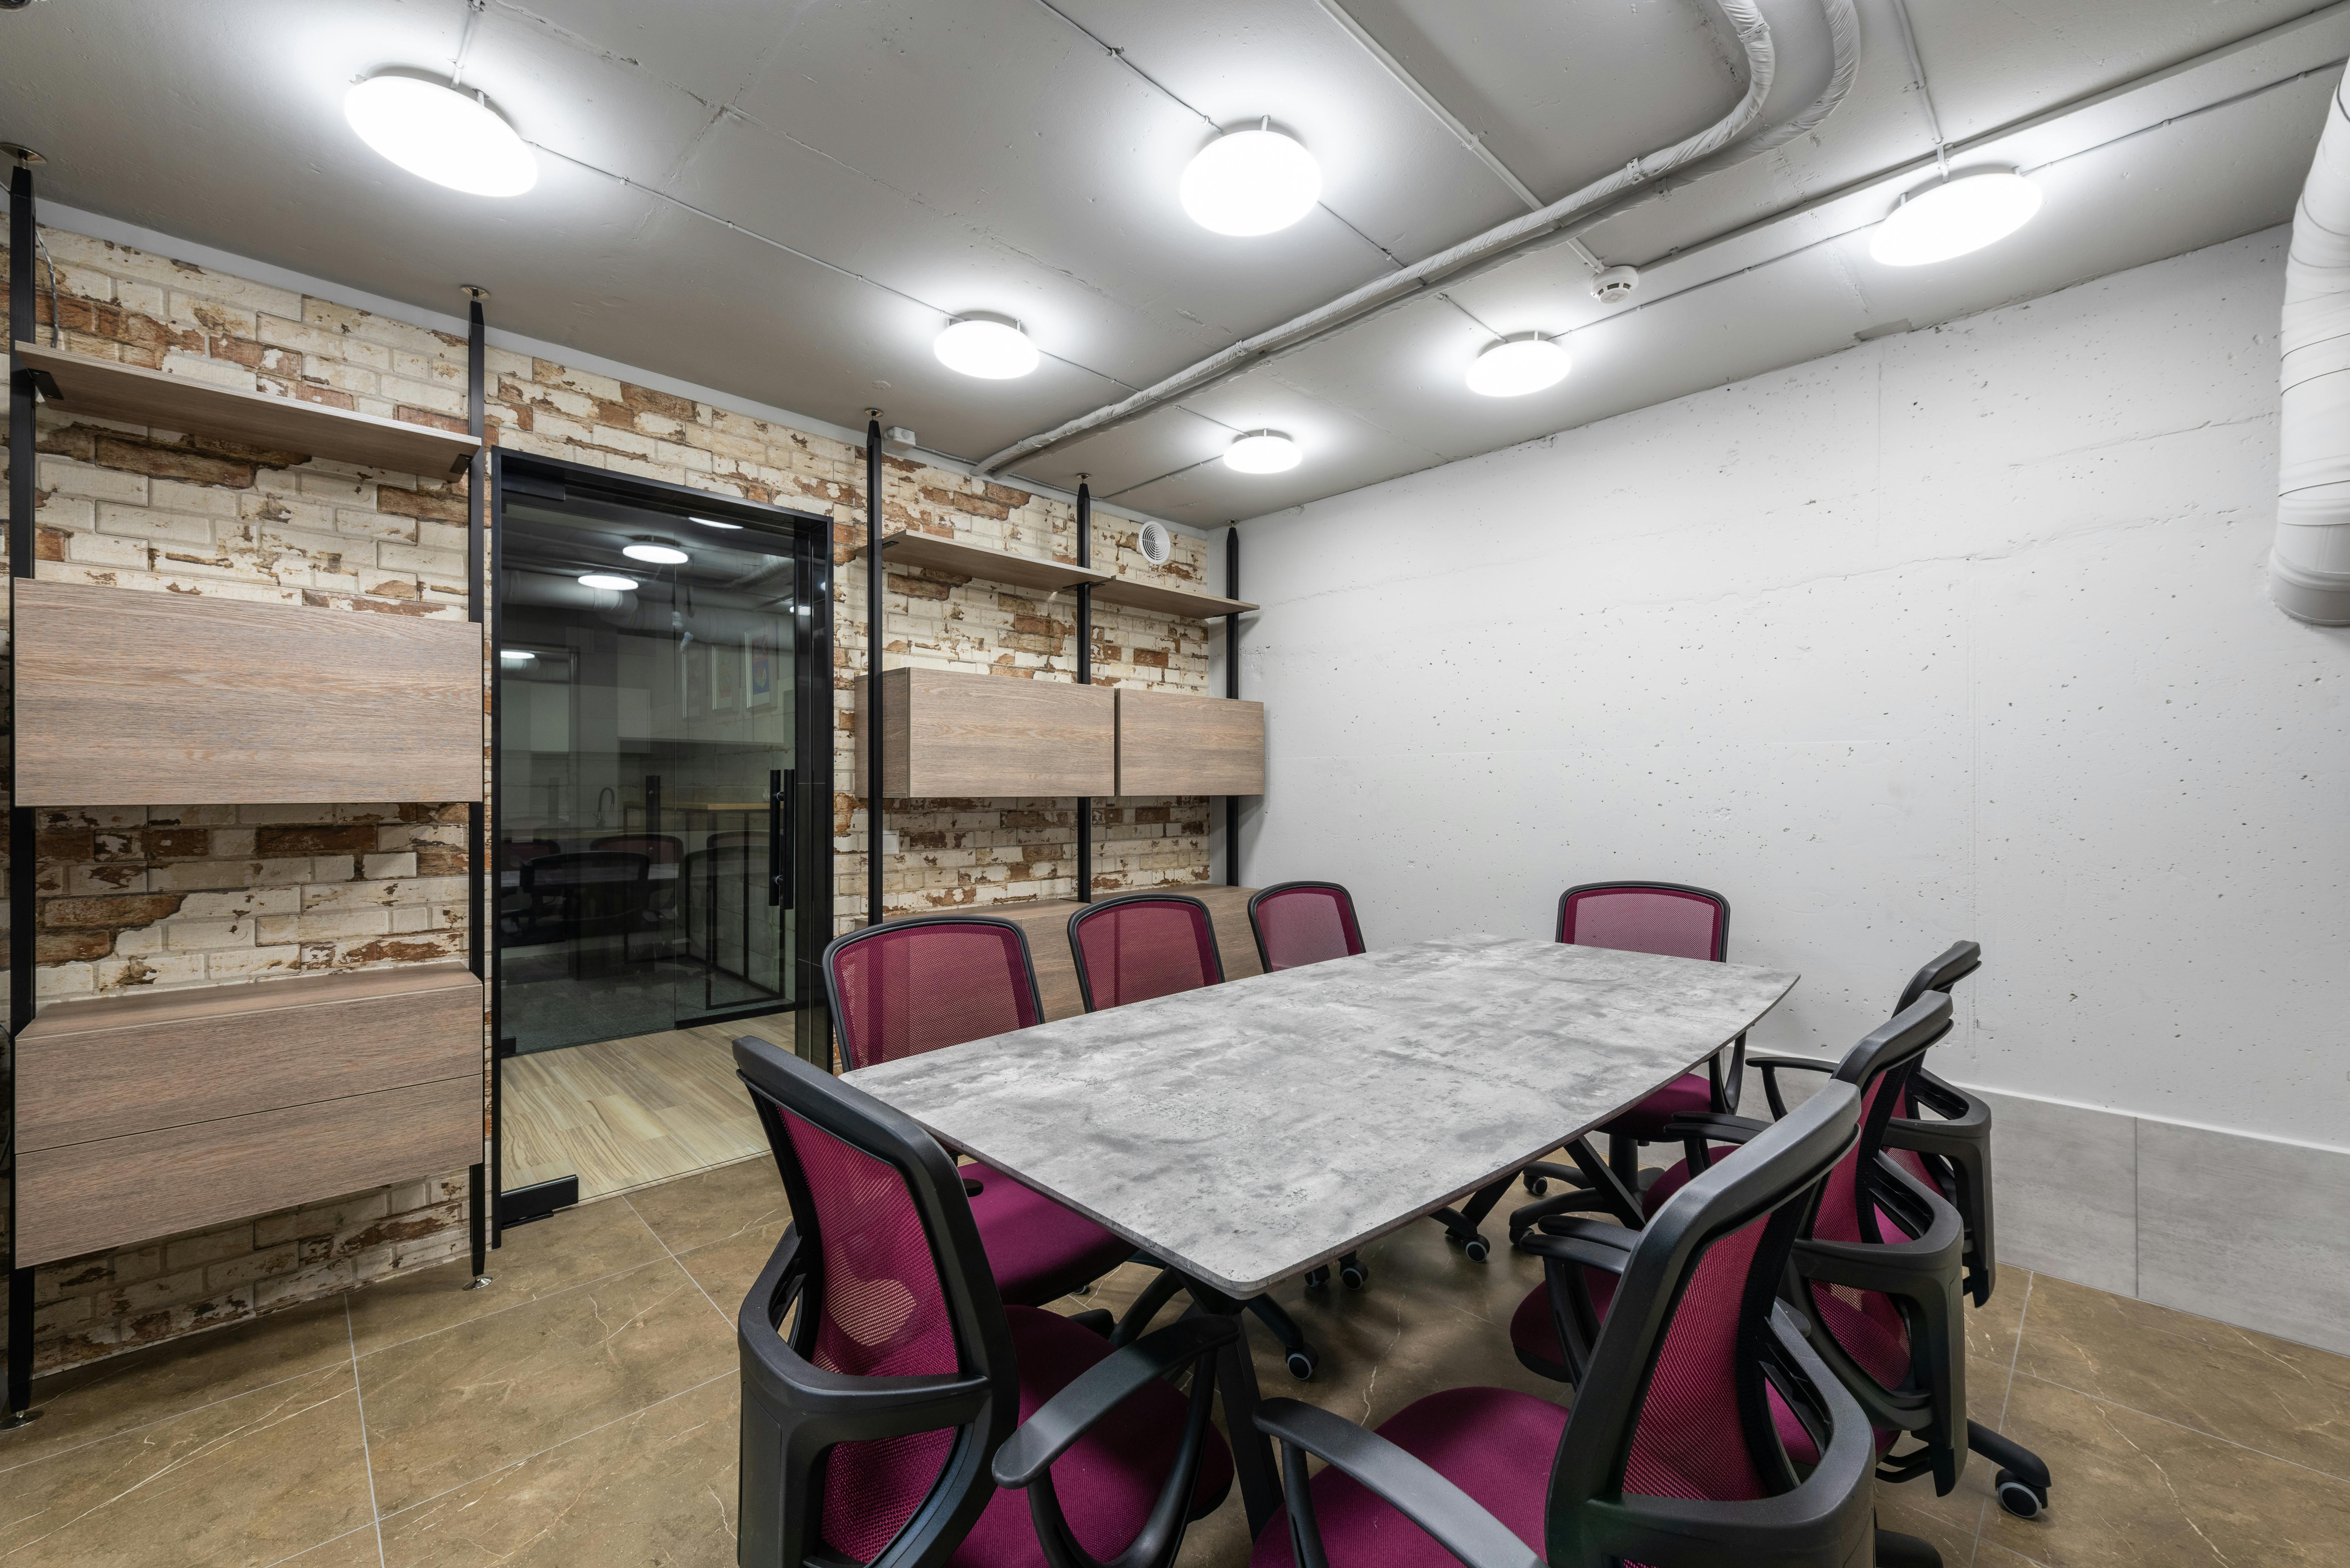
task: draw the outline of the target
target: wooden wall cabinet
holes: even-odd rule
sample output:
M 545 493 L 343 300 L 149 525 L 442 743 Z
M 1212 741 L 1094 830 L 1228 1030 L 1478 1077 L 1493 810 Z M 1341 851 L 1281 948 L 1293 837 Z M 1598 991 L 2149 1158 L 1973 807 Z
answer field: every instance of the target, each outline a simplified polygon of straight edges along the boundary
M 32 805 L 276 804 L 353 801 L 476 802 L 484 797 L 483 628 L 471 622 L 323 609 L 19 578 L 14 585 L 18 804 Z
M 1260 795 L 1264 790 L 1264 710 L 1262 702 L 1118 687 L 1118 779 L 1115 793 L 1119 795 Z
M 1114 793 L 1116 774 L 1116 703 L 1111 690 L 1066 681 L 1020 679 L 924 669 L 902 669 L 884 671 L 883 797 L 1106 796 Z M 858 747 L 858 793 L 868 794 L 867 747 Z M 859 681 L 859 724 L 867 722 L 866 682 Z
M 458 962 L 54 1003 L 17 1036 L 18 1263 L 41 1263 L 475 1164 L 483 1158 L 483 983 Z

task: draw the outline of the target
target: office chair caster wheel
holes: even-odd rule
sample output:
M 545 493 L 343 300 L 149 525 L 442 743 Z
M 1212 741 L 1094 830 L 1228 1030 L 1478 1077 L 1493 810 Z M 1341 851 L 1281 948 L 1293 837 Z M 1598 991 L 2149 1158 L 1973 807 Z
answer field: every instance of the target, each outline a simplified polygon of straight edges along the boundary
M 1309 1349 L 1301 1348 L 1288 1352 L 1285 1360 L 1286 1367 L 1292 1376 L 1300 1382 L 1312 1380 L 1319 1363 Z
M 1342 1283 L 1350 1290 L 1361 1290 L 1367 1284 L 1370 1277 L 1367 1268 L 1358 1262 L 1342 1265 L 1339 1275 Z
M 1545 1196 L 1548 1189 L 1548 1181 L 1546 1178 L 1537 1175 L 1528 1174 L 1523 1177 L 1523 1183 L 1525 1192 L 1532 1197 L 1538 1198 Z
M 1480 1236 L 1467 1241 L 1464 1246 L 1464 1251 L 1470 1261 L 1480 1263 L 1485 1262 L 1490 1255 L 1489 1244 Z
M 2034 1487 L 2010 1470 L 2001 1469 L 1995 1477 L 1996 1495 L 2001 1507 L 2011 1515 L 2023 1519 L 2035 1518 L 2046 1509 L 2048 1500 L 2046 1491 Z
M 1326 1265 L 1309 1270 L 1304 1277 L 1304 1282 L 1306 1287 L 1315 1289 L 1326 1288 L 1329 1282 L 1330 1271 Z

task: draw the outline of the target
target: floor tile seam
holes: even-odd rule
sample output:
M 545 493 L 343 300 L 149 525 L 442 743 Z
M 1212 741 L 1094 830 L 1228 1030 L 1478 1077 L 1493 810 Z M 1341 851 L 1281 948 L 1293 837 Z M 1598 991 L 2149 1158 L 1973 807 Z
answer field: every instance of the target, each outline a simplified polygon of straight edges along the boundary
M 727 1328 L 736 1327 L 735 1320 L 730 1317 L 690 1269 L 683 1264 L 682 1260 L 629 1199 L 623 1195 L 621 1199 L 636 1216 L 686 1278 L 712 1306 Z
M 484 1323 L 496 1316 L 565 1295 L 584 1288 L 602 1283 L 662 1260 L 650 1258 L 594 1276 L 542 1294 L 529 1296 L 503 1306 L 494 1308 L 457 1323 L 384 1343 L 360 1354 L 360 1359 L 370 1358 L 393 1349 Z
M 2116 1399 L 2030 1373 L 2018 1374 L 2045 1386 L 2065 1390 L 2075 1395 L 2229 1446 L 2340 1484 L 2350 1485 L 2350 1474 L 2334 1472 L 2293 1459 L 2204 1428 L 2129 1405 Z
M 384 1552 L 381 1534 L 381 1516 L 372 1467 L 371 1448 L 364 1409 L 364 1397 L 359 1383 L 355 1328 L 350 1310 L 349 1293 L 345 1292 L 343 1297 L 354 1397 L 362 1444 L 362 1461 L 368 1482 L 370 1523 L 374 1530 L 380 1568 L 384 1566 Z
M 651 1179 L 581 1199 L 579 1207 L 617 1199 L 629 1199 L 634 1195 L 758 1159 L 771 1152 L 767 1149 L 756 1148 L 745 1154 L 728 1157 L 712 1164 L 698 1167 L 687 1171 Z
M 331 1363 L 269 1381 L 126 1428 L 106 1433 L 36 1458 L 0 1467 L 0 1475 L 43 1463 L 86 1449 L 178 1419 L 295 1381 L 331 1370 Z
M 504 1461 L 438 1491 L 389 1511 L 378 1521 L 395 1520 L 471 1486 L 641 1416 L 662 1406 L 698 1392 L 735 1375 L 736 1369 L 731 1369 L 537 1449 Z

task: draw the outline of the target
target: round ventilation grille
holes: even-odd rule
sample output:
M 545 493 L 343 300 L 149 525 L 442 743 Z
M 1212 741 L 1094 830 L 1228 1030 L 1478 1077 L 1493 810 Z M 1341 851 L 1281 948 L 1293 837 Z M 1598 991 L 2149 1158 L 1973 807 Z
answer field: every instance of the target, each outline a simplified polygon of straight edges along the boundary
M 1139 535 L 1139 548 L 1146 560 L 1155 566 L 1164 565 L 1171 556 L 1171 535 L 1163 524 L 1154 521 L 1143 524 Z

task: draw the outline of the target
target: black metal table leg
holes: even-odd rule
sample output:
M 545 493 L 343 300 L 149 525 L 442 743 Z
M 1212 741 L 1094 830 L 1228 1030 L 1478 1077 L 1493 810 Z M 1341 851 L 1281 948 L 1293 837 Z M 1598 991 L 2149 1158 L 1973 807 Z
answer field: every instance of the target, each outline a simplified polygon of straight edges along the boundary
M 1280 1482 L 1269 1438 L 1257 1429 L 1253 1417 L 1261 1397 L 1245 1328 L 1218 1356 L 1217 1388 L 1223 1403 L 1224 1420 L 1252 1540 L 1282 1506 Z M 1245 1310 L 1244 1304 L 1185 1276 L 1184 1286 L 1200 1310 L 1235 1318 Z

